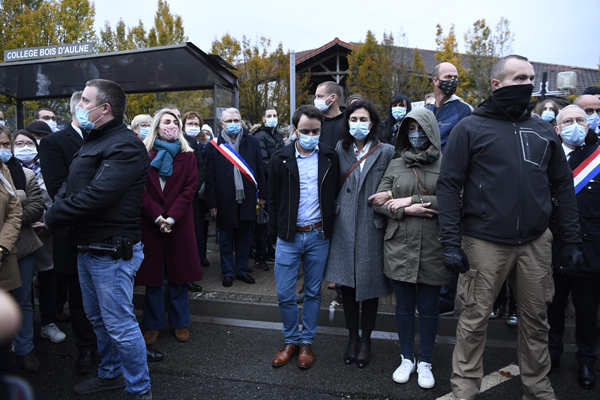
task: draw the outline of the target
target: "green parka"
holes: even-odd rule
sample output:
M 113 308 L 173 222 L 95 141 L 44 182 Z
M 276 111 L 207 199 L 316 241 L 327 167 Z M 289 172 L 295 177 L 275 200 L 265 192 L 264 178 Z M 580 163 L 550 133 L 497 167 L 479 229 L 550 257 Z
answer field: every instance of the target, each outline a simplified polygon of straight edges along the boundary
M 391 190 L 394 198 L 412 197 L 412 203 L 431 203 L 430 208 L 437 210 L 436 186 L 441 164 L 440 141 L 439 128 L 434 114 L 429 110 L 422 108 L 409 112 L 402 122 L 395 146 L 397 157 L 391 161 L 378 187 L 378 192 Z M 442 246 L 439 240 L 439 224 L 437 216 L 430 218 L 405 215 L 403 207 L 393 213 L 384 206 L 377 206 L 376 211 L 387 216 L 387 225 L 384 237 L 384 273 L 388 278 L 399 281 L 432 285 L 443 285 L 449 281 L 451 274 L 443 265 Z M 416 121 L 428 137 L 430 144 L 426 150 L 417 153 L 410 145 L 407 134 L 410 121 Z

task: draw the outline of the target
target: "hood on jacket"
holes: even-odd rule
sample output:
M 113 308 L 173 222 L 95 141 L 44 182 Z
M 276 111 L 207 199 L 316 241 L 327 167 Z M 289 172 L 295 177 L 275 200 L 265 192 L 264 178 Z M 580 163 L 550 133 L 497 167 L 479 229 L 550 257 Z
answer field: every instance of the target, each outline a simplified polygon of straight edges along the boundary
M 441 149 L 439 126 L 436 118 L 432 111 L 425 108 L 420 108 L 412 111 L 407 114 L 402 121 L 399 129 L 399 133 L 395 145 L 396 150 L 399 151 L 411 146 L 408 139 L 408 125 L 413 120 L 418 123 L 426 134 L 430 142 L 437 150 Z
M 395 120 L 392 115 L 391 109 L 392 105 L 399 103 L 405 102 L 407 105 L 407 114 L 412 111 L 411 103 L 410 99 L 406 96 L 402 94 L 395 94 L 391 99 L 387 112 L 389 121 L 395 121 Z

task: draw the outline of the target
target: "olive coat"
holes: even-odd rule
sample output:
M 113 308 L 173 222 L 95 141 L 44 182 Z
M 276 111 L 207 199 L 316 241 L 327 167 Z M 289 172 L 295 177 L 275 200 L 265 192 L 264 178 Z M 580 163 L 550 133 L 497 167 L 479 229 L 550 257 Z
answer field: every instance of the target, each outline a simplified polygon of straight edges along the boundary
M 15 249 L 15 245 L 19 236 L 21 226 L 22 214 L 22 207 L 16 195 L 16 190 L 12 181 L 9 169 L 2 163 L 0 163 L 0 171 L 6 180 L 11 185 L 14 195 L 9 194 L 4 185 L 0 183 L 0 245 L 9 250 L 9 254 L 2 257 L 0 264 L 0 289 L 8 291 L 15 289 L 21 286 L 20 274 Z
M 377 192 L 377 187 L 394 153 L 393 145 L 383 143 L 365 159 L 362 171 L 360 167 L 355 168 L 343 184 L 337 198 L 336 213 L 327 267 L 325 275 L 325 280 L 356 289 L 356 302 L 388 295 L 391 291 L 390 285 L 383 273 L 383 237 L 385 226 L 385 217 L 375 213 L 372 205 L 367 198 Z M 351 167 L 357 160 L 352 146 L 345 150 L 339 141 L 336 147 L 340 165 L 340 182 Z M 375 146 L 378 141 L 373 141 L 370 146 Z
M 425 108 L 409 112 L 402 122 L 396 142 L 397 157 L 391 161 L 379 185 L 378 192 L 391 190 L 394 198 L 412 197 L 412 203 L 431 203 L 430 208 L 437 210 L 436 186 L 441 164 L 440 137 L 438 125 L 433 113 Z M 405 215 L 403 207 L 392 213 L 384 206 L 377 206 L 376 211 L 387 216 L 387 226 L 385 231 L 383 248 L 384 256 L 384 272 L 387 277 L 393 280 L 411 283 L 420 283 L 437 286 L 445 284 L 449 281 L 451 274 L 443 265 L 442 246 L 439 240 L 439 224 L 437 216 L 430 218 Z M 414 152 L 408 141 L 408 126 L 411 121 L 416 121 L 428 137 L 430 144 L 427 149 L 419 153 Z

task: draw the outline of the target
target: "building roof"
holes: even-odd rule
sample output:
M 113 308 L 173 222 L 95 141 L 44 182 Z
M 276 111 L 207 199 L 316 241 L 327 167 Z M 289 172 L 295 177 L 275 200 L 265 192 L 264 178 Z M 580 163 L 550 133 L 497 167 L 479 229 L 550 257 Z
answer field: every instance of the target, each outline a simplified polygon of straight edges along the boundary
M 577 85 L 575 93 L 582 93 L 585 88 L 600 83 L 600 71 L 595 69 L 546 63 L 531 61 L 536 75 L 535 90 L 539 90 L 542 76 L 544 72 L 548 72 L 548 90 L 558 90 L 556 87 L 556 79 L 558 72 L 575 70 L 577 75 Z M 430 75 L 433 69 L 438 62 L 435 58 L 436 50 L 410 48 L 398 46 L 395 46 L 393 57 L 396 63 L 406 65 L 410 68 L 412 65 L 415 50 L 418 50 L 423 59 L 425 70 Z M 340 46 L 350 51 L 360 43 L 352 42 L 345 42 L 336 37 L 331 41 L 316 49 L 301 51 L 296 53 L 296 65 L 298 65 L 320 55 L 323 52 L 336 46 Z M 463 67 L 468 68 L 468 60 L 466 54 L 461 54 Z

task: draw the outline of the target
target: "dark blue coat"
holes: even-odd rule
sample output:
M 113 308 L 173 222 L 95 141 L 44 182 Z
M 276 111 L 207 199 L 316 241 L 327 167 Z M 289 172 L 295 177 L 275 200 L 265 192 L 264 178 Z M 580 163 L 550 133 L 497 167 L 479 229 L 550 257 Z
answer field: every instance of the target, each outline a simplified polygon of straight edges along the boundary
M 233 169 L 233 164 L 220 153 L 212 144 L 208 145 L 206 156 L 206 190 L 205 195 L 207 208 L 217 208 L 217 225 L 219 229 L 229 232 L 239 227 L 239 222 L 254 222 L 256 218 L 257 192 L 260 199 L 264 199 L 264 171 L 259 142 L 244 130 L 240 144 L 239 153 L 253 172 L 258 182 L 258 189 L 242 174 L 245 192 L 245 200 L 239 205 L 235 199 L 235 189 Z M 219 145 L 225 141 L 219 135 L 218 140 Z

